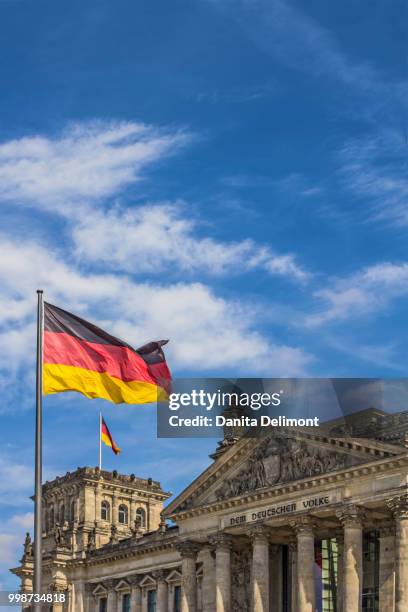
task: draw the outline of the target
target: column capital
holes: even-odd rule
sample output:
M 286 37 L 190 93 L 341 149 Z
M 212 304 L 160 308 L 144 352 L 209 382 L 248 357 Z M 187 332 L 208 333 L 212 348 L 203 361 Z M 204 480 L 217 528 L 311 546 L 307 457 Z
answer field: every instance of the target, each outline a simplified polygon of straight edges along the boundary
M 86 595 L 92 595 L 97 586 L 97 584 L 93 583 L 86 583 L 84 586 Z
M 142 576 L 138 574 L 137 574 L 135 575 L 134 575 L 127 577 L 127 580 L 131 586 L 132 587 L 139 587 L 140 583 L 142 579 Z
M 196 559 L 199 549 L 199 545 L 191 540 L 184 540 L 175 545 L 178 552 L 179 552 L 182 558 L 189 558 Z
M 215 548 L 213 543 L 208 541 L 201 544 L 200 549 L 200 551 L 205 553 L 207 552 L 211 554 L 213 553 Z
M 290 526 L 295 530 L 297 534 L 308 533 L 313 533 L 315 526 L 315 522 L 312 517 L 307 515 L 303 515 L 291 521 L 290 522 Z
M 339 520 L 343 526 L 361 526 L 363 521 L 365 517 L 364 508 L 354 504 L 350 504 L 336 511 L 336 515 Z
M 335 531 L 335 535 L 337 543 L 341 545 L 342 544 L 344 543 L 344 530 L 341 528 L 336 528 Z
M 108 591 L 110 590 L 114 590 L 115 587 L 117 583 L 117 580 L 115 579 L 107 579 L 103 581 L 104 588 L 105 587 Z
M 297 551 L 297 541 L 295 540 L 290 540 L 288 544 L 289 551 L 292 553 L 296 553 Z
M 377 528 L 379 532 L 380 538 L 392 536 L 394 536 L 396 531 L 395 524 L 393 521 L 387 521 L 379 524 Z
M 408 493 L 403 493 L 387 500 L 386 502 L 387 506 L 395 518 L 402 519 L 408 519 Z
M 154 579 L 158 582 L 163 582 L 165 581 L 167 576 L 167 572 L 165 570 L 161 569 L 151 572 Z
M 264 542 L 268 543 L 269 541 L 270 530 L 263 525 L 259 524 L 255 524 L 248 528 L 247 533 L 248 537 L 250 537 L 253 543 L 258 542 Z
M 223 550 L 230 551 L 232 547 L 232 537 L 228 534 L 224 532 L 219 532 L 208 540 L 214 547 L 215 545 L 216 550 Z

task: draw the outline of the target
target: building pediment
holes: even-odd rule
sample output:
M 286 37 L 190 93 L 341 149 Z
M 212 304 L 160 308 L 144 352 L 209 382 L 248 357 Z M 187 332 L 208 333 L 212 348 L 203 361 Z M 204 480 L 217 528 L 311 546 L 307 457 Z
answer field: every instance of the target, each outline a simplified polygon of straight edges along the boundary
M 282 430 L 273 434 L 265 435 L 259 438 L 243 438 L 221 456 L 166 508 L 166 515 L 171 516 L 190 509 L 194 509 L 245 496 L 252 493 L 265 491 L 299 481 L 312 480 L 375 461 L 381 462 L 391 457 L 407 453 L 407 449 L 375 441 L 349 438 L 331 438 L 309 434 L 303 431 Z

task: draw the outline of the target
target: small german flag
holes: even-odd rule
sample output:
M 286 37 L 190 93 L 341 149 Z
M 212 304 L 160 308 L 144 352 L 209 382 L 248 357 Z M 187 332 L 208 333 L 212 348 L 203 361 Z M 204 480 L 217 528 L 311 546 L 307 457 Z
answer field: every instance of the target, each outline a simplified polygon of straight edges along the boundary
M 170 391 L 171 377 L 162 348 L 167 341 L 157 341 L 147 344 L 136 350 L 123 341 L 109 334 L 93 324 L 49 303 L 44 303 L 44 310 L 43 394 L 50 394 L 68 391 L 77 391 L 89 398 L 102 398 L 114 403 L 143 404 L 166 400 Z
M 106 445 L 111 448 L 113 452 L 117 455 L 121 452 L 121 448 L 117 447 L 105 422 L 102 416 L 101 421 L 101 439 L 104 443 Z

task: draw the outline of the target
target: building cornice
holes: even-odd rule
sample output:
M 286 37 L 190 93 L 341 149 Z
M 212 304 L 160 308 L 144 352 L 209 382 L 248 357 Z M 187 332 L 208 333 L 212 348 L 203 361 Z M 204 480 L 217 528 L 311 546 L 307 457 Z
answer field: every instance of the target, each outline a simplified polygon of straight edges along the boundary
M 259 501 L 269 501 L 272 499 L 286 496 L 298 492 L 300 493 L 318 487 L 327 487 L 327 485 L 333 485 L 340 486 L 347 483 L 351 478 L 359 478 L 393 470 L 397 467 L 408 466 L 408 454 L 404 454 L 379 461 L 371 462 L 330 473 L 283 484 L 257 490 L 242 496 L 215 502 L 201 506 L 191 508 L 168 514 L 168 518 L 172 519 L 178 522 L 187 519 L 206 514 L 221 512 L 249 504 Z
M 244 459 L 246 454 L 250 453 L 259 443 L 261 438 L 243 438 L 225 452 L 213 463 L 178 496 L 169 504 L 164 513 L 167 518 L 182 517 L 184 513 L 184 507 L 191 504 L 202 495 L 231 468 L 237 464 L 237 460 Z M 321 434 L 311 433 L 302 429 L 276 428 L 276 434 L 283 435 L 336 452 L 355 455 L 363 459 L 373 457 L 380 459 L 385 459 L 408 453 L 407 449 L 373 440 L 349 438 L 332 438 L 324 430 Z M 285 486 L 279 485 L 283 489 L 292 486 L 292 483 Z M 296 484 L 300 483 L 311 478 L 296 482 Z M 363 464 L 367 466 L 371 462 Z M 231 500 L 225 500 L 226 504 Z M 353 471 L 349 467 L 348 471 Z

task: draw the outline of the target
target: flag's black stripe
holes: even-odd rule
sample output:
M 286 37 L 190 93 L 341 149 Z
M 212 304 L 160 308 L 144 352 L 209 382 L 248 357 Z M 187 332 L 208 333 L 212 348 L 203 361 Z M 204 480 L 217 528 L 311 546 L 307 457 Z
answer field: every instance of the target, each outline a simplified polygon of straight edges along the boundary
M 89 342 L 119 346 L 124 346 L 133 349 L 125 342 L 109 334 L 100 328 L 83 319 L 49 303 L 44 303 L 44 327 L 45 331 L 61 333 L 66 333 L 80 340 Z
M 151 364 L 166 361 L 161 347 L 168 341 L 151 342 L 137 349 L 135 349 L 127 343 L 109 334 L 105 331 L 91 323 L 75 315 L 49 303 L 44 303 L 44 329 L 49 332 L 64 333 L 68 334 L 80 340 L 95 343 L 126 347 L 139 354 L 146 363 Z

